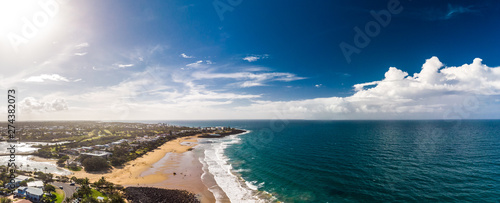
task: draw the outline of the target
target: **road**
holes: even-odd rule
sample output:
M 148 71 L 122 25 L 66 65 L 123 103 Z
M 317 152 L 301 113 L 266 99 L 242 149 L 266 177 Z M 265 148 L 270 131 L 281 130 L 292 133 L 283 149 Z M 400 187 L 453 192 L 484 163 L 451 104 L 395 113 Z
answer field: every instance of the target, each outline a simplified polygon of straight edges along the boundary
M 78 185 L 70 186 L 70 184 L 69 183 L 55 182 L 50 183 L 55 186 L 57 187 L 55 188 L 59 188 L 59 186 L 63 186 L 63 190 L 65 194 L 65 200 L 67 197 L 71 197 L 76 191 L 76 187 L 78 187 Z

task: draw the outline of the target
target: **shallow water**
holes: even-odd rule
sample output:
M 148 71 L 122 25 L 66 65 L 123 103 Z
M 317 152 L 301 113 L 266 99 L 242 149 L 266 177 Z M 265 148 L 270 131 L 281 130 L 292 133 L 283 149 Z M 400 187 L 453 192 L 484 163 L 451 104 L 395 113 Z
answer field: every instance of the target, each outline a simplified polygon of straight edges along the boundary
M 220 165 L 219 170 L 213 170 L 214 175 L 225 180 L 220 183 L 229 184 L 233 180 L 239 180 L 239 186 L 225 190 L 229 196 L 246 198 L 259 192 L 251 189 L 268 192 L 277 200 L 288 202 L 479 202 L 498 202 L 500 198 L 500 120 L 423 121 L 299 121 L 295 120 L 286 122 L 261 120 L 245 121 L 167 121 L 174 124 L 193 126 L 229 126 L 251 130 L 249 134 L 225 138 L 225 144 L 205 143 L 212 146 L 213 151 L 207 153 L 218 160 L 208 160 Z

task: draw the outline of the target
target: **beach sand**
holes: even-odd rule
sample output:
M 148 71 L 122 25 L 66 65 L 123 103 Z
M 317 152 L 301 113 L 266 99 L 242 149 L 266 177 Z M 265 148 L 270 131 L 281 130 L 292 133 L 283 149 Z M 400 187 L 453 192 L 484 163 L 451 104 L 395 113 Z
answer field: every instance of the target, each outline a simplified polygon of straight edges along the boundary
M 146 154 L 142 157 L 136 159 L 128 163 L 121 168 L 113 168 L 111 172 L 107 173 L 88 173 L 84 171 L 74 172 L 74 176 L 78 178 L 89 178 L 91 182 L 96 181 L 102 177 L 111 182 L 125 186 L 150 186 L 171 189 L 180 189 L 189 191 L 197 195 L 202 202 L 215 202 L 215 198 L 202 181 L 201 176 L 203 173 L 202 165 L 193 152 L 188 150 L 196 145 L 198 135 L 194 136 L 180 138 L 167 142 L 159 148 Z
M 31 156 L 30 155 L 29 160 L 37 162 L 47 162 L 52 164 L 57 165 L 57 160 L 53 159 L 49 159 L 36 156 Z

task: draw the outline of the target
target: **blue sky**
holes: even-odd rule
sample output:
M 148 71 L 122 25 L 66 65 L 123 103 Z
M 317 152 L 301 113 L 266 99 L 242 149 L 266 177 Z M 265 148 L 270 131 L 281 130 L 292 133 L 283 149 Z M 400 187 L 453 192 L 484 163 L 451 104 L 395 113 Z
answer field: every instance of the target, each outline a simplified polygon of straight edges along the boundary
M 21 119 L 31 120 L 50 119 L 112 119 L 264 119 L 279 118 L 302 119 L 397 119 L 498 118 L 500 83 L 499 35 L 500 3 L 496 1 L 413 1 L 407 0 L 367 1 L 250 1 L 246 0 L 186 1 L 162 0 L 153 1 L 44 0 L 40 1 L 3 2 L 0 17 L 2 88 L 18 87 Z M 355 52 L 346 54 L 341 45 L 350 45 Z M 379 20 L 373 13 L 381 15 Z

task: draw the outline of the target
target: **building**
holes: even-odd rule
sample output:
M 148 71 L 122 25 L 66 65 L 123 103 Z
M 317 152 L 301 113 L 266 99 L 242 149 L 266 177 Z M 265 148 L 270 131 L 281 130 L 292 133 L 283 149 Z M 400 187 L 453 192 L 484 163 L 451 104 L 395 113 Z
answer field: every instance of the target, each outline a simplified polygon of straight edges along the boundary
M 105 159 L 109 158 L 110 155 L 111 157 L 112 153 L 104 151 L 95 151 L 91 153 L 81 153 L 81 155 L 85 155 L 89 156 L 98 157 L 107 158 Z
M 20 175 L 18 176 L 16 176 L 13 180 L 15 181 L 12 183 L 13 182 L 9 182 L 4 185 L 5 187 L 9 187 L 9 185 L 14 184 L 15 187 L 19 187 L 21 182 L 24 181 L 28 180 L 29 178 L 28 176 Z
M 39 188 L 43 190 L 44 189 L 44 185 L 43 181 L 33 181 L 31 182 L 27 182 L 27 186 L 30 187 Z
M 18 187 L 17 190 L 16 190 L 13 192 L 16 197 L 25 197 L 26 195 L 26 191 L 27 187 Z
M 28 180 L 30 177 L 22 175 L 17 176 L 16 178 L 24 180 Z
M 37 202 L 41 201 L 41 200 L 43 197 L 43 190 L 39 188 L 35 188 L 29 187 L 26 190 L 26 198 L 32 201 Z
M 43 196 L 43 190 L 39 188 L 29 187 L 19 187 L 15 192 L 14 190 L 14 194 L 16 197 L 25 198 L 34 202 L 40 202 Z

